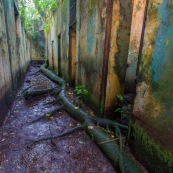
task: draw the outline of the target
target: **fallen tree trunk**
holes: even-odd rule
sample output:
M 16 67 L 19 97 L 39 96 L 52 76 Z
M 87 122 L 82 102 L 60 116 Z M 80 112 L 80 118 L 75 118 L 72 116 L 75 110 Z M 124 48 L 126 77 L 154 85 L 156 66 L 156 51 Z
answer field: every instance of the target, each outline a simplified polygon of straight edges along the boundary
M 54 89 L 55 91 L 55 88 L 58 88 L 56 87 L 54 88 L 46 89 L 38 90 L 33 90 L 29 91 L 27 90 L 22 93 L 25 99 L 26 99 L 33 96 L 41 95 L 49 93 L 53 91 Z
M 117 123 L 108 119 L 101 118 L 95 117 L 90 116 L 89 114 L 78 108 L 72 103 L 69 100 L 66 96 L 66 85 L 65 81 L 61 78 L 52 73 L 50 70 L 46 69 L 47 65 L 48 64 L 43 64 L 40 68 L 41 71 L 48 77 L 53 81 L 61 85 L 61 90 L 59 94 L 59 97 L 62 101 L 64 105 L 64 110 L 65 110 L 74 118 L 83 124 L 86 132 L 89 134 L 100 147 L 104 153 L 105 153 L 115 166 L 119 168 L 122 173 L 140 173 L 144 172 L 142 168 L 138 165 L 134 159 L 130 158 L 116 142 L 114 142 L 112 138 L 104 133 L 95 124 L 98 124 L 102 126 L 108 127 L 112 127 L 116 129 L 122 128 L 123 129 L 127 129 L 127 126 Z

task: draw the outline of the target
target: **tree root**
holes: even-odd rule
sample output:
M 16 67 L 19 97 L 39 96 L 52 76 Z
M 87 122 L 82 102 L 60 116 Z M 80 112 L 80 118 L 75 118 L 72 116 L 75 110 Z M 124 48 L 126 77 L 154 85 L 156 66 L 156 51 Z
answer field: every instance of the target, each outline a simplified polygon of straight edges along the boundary
M 31 76 L 35 75 L 35 76 L 39 74 L 40 72 L 40 70 L 37 71 L 28 75 L 29 76 Z
M 52 96 L 56 97 L 61 91 L 61 88 L 58 88 L 54 90 L 52 94 Z
M 43 105 L 54 104 L 58 102 L 59 101 L 61 100 L 58 98 L 54 100 L 49 102 L 44 103 Z
M 81 125 L 77 126 L 71 129 L 66 131 L 66 132 L 56 135 L 53 136 L 51 133 L 51 136 L 47 137 L 39 138 L 41 139 L 36 140 L 28 139 L 33 142 L 37 142 L 47 140 L 49 140 L 61 137 L 71 134 L 75 131 L 78 130 L 84 130 L 84 125 Z
M 23 93 L 24 98 L 27 99 L 30 97 L 40 95 L 46 94 L 52 92 L 54 89 L 55 91 L 55 88 L 58 88 L 56 87 L 54 88 L 46 89 L 39 90 L 25 91 Z
M 89 114 L 78 108 L 76 108 L 74 104 L 69 101 L 66 95 L 66 85 L 65 81 L 61 78 L 57 76 L 47 69 L 46 70 L 47 65 L 46 63 L 40 67 L 40 70 L 48 77 L 53 81 L 61 85 L 61 92 L 59 93 L 59 97 L 63 103 L 64 104 L 64 108 L 72 117 L 76 119 L 80 122 L 83 123 L 85 130 L 95 141 L 100 147 L 104 153 L 105 153 L 115 166 L 119 168 L 122 173 L 140 173 L 144 172 L 140 166 L 135 162 L 135 160 L 130 157 L 123 151 L 121 139 L 121 134 L 120 129 L 127 129 L 127 126 L 118 123 L 107 119 L 95 117 L 90 116 Z M 120 138 L 120 146 L 109 136 L 107 135 L 95 125 L 98 124 L 105 127 L 112 127 L 115 129 L 115 133 L 116 137 Z
M 59 107 L 49 112 L 48 112 L 45 114 L 37 118 L 36 118 L 30 122 L 31 124 L 42 119 L 46 117 L 52 117 L 53 116 L 55 112 L 62 110 L 64 107 L 64 105 L 63 105 Z
M 61 78 L 57 76 L 47 69 L 46 70 L 47 64 L 45 64 L 40 67 L 41 71 L 52 80 L 57 83 L 61 85 L 61 90 L 59 94 L 59 98 L 63 103 L 64 104 L 63 108 L 74 118 L 83 124 L 82 126 L 85 130 L 94 140 L 99 146 L 101 149 L 108 157 L 112 162 L 114 166 L 119 168 L 119 170 L 123 173 L 140 173 L 144 172 L 141 167 L 137 164 L 135 160 L 131 158 L 128 154 L 125 153 L 122 146 L 121 134 L 120 129 L 127 129 L 127 126 L 125 126 L 116 122 L 107 119 L 95 117 L 90 116 L 89 114 L 85 112 L 81 109 L 77 108 L 74 104 L 69 101 L 66 95 L 66 85 L 65 81 Z M 106 134 L 99 128 L 96 126 L 99 125 L 105 127 L 111 127 L 115 129 L 115 134 L 117 138 L 120 138 L 119 142 L 119 146 L 113 139 L 113 138 Z M 56 137 L 60 137 L 68 134 L 81 127 L 76 127 L 66 132 L 55 136 L 44 138 L 35 141 L 33 142 L 37 142 L 43 140 L 52 139 Z M 38 90 L 37 93 L 39 93 Z
M 21 93 L 22 94 L 23 94 L 33 86 L 34 85 L 30 85 L 30 86 L 24 89 Z

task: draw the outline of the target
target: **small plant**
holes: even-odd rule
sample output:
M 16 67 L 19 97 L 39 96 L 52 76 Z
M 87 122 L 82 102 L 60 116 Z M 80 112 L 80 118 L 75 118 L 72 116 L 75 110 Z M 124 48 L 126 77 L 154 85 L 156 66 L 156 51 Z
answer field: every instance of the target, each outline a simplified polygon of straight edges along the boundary
M 87 89 L 86 90 L 84 85 L 78 85 L 74 88 L 76 89 L 74 90 L 77 96 L 82 96 L 90 94 L 89 93 Z
M 130 111 L 131 109 L 131 105 L 125 105 L 123 96 L 119 94 L 117 96 L 117 106 L 115 107 L 117 107 L 114 112 L 119 112 L 121 114 L 121 118 L 125 118 L 126 116 L 126 112 Z

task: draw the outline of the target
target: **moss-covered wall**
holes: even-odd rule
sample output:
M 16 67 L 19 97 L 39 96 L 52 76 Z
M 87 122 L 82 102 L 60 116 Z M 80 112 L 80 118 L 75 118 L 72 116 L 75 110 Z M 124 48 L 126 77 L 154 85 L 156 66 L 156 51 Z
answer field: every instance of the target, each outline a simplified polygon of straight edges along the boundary
M 136 156 L 141 163 L 147 168 L 149 172 L 156 173 L 172 173 L 173 171 L 173 157 L 172 153 L 163 146 L 150 135 L 149 132 L 146 132 L 144 124 L 140 123 L 136 121 L 135 123 L 132 123 L 132 135 L 133 143 L 132 141 L 133 150 Z
M 137 79 L 137 83 L 136 96 L 134 104 L 134 108 L 133 112 L 134 116 L 142 126 L 143 130 L 152 138 L 155 143 L 157 143 L 172 154 L 173 154 L 173 113 L 173 99 L 172 95 L 173 87 L 173 77 L 172 79 L 173 71 L 173 28 L 173 2 L 169 0 L 149 0 L 147 11 L 143 44 L 142 45 L 141 59 L 139 67 L 139 71 Z M 161 163 L 165 157 L 164 152 L 156 152 L 152 153 L 143 142 L 141 138 L 135 138 L 135 144 L 134 148 L 138 147 L 140 151 L 136 151 L 137 156 L 138 155 L 144 146 L 148 151 L 147 155 L 148 159 L 148 163 L 146 163 L 149 168 L 153 172 L 173 172 L 172 164 L 173 160 L 171 155 L 171 160 L 164 165 Z M 158 167 L 157 171 L 155 171 L 154 162 L 154 158 L 158 161 L 157 165 Z M 154 151 L 158 149 L 157 145 L 153 146 Z M 134 132 L 135 134 L 138 129 L 134 126 Z M 171 161 L 171 169 L 169 170 L 169 165 Z
M 106 1 L 104 0 L 99 1 L 97 0 L 90 0 L 86 1 L 81 1 L 78 10 L 80 10 L 80 17 L 79 15 L 80 22 L 79 31 L 78 29 L 77 35 L 79 35 L 79 55 L 77 60 L 76 73 L 78 74 L 76 78 L 76 83 L 80 85 L 81 84 L 85 85 L 86 87 L 89 91 L 88 102 L 90 106 L 94 108 L 95 111 L 99 112 L 100 96 L 100 91 L 102 76 L 103 57 L 104 43 L 105 36 L 106 16 Z
M 144 28 L 146 15 L 147 1 L 148 0 L 134 0 L 133 11 L 132 23 L 131 28 L 130 38 L 130 42 L 129 46 L 127 64 L 126 75 L 125 86 L 125 90 L 126 94 L 130 93 L 134 93 L 135 89 L 136 79 L 136 73 L 138 66 L 138 61 L 140 52 L 140 48 L 143 37 Z
M 24 76 L 30 61 L 30 42 L 26 35 L 24 27 L 21 24 L 21 22 L 19 18 L 15 18 L 14 12 L 14 8 L 16 8 L 13 0 L 8 0 L 4 1 L 0 1 L 0 124 L 2 124 L 4 118 L 7 112 L 7 110 L 12 100 L 21 81 Z
M 116 101 L 117 97 L 115 97 L 119 94 L 123 95 L 124 87 L 125 76 L 127 65 L 127 61 L 129 46 L 131 27 L 132 18 L 133 4 L 133 0 L 114 0 L 113 3 L 112 22 L 111 33 L 110 48 L 108 66 L 107 86 L 106 90 L 106 94 L 105 111 L 108 112 L 112 113 L 115 109 Z
M 61 53 L 60 51 L 61 57 L 61 66 L 60 64 L 62 71 L 62 77 L 68 81 L 69 79 L 68 69 L 69 49 L 69 3 L 70 1 L 69 0 L 65 0 L 63 1 L 59 0 L 57 6 L 58 6 L 57 10 L 53 13 L 52 21 L 51 22 L 51 26 L 48 34 L 46 38 L 46 44 L 47 42 L 46 49 L 48 48 L 48 50 L 47 54 L 49 59 L 50 67 L 52 70 L 53 68 L 53 63 L 54 65 L 54 69 L 57 74 L 58 72 L 58 45 L 58 36 L 60 36 L 60 47 Z M 53 42 L 53 52 L 52 50 L 52 40 Z M 53 60 L 52 57 L 52 55 L 53 56 Z
M 123 92 L 124 83 L 129 42 L 130 38 L 130 30 L 132 14 L 132 10 L 133 0 L 124 1 L 114 0 L 110 0 L 113 5 L 113 11 L 110 15 L 112 16 L 112 20 L 110 24 L 112 29 L 111 30 L 110 48 L 105 49 L 107 43 L 105 43 L 106 23 L 110 16 L 108 16 L 109 8 L 107 8 L 108 4 L 108 0 L 89 0 L 85 1 L 79 0 L 76 1 L 76 25 L 70 28 L 70 1 L 66 0 L 62 1 L 58 0 L 58 9 L 54 12 L 51 24 L 51 28 L 48 34 L 47 39 L 48 55 L 51 68 L 52 68 L 52 64 L 55 66 L 55 72 L 58 72 L 58 51 L 57 36 L 61 35 L 61 61 L 62 77 L 70 82 L 70 69 L 73 74 L 73 79 L 75 75 L 75 85 L 84 85 L 89 90 L 89 94 L 85 101 L 99 114 L 102 106 L 106 108 L 105 110 L 113 110 L 116 102 L 116 95 Z M 103 68 L 106 68 L 103 64 L 104 58 L 108 59 L 108 69 L 107 80 L 104 79 Z M 73 53 L 76 52 L 76 58 L 72 59 L 73 66 L 71 70 L 69 65 L 70 59 L 70 51 L 71 47 Z M 72 41 L 74 45 L 70 46 L 70 35 L 72 29 L 77 38 Z M 54 62 L 52 63 L 52 40 L 54 40 Z M 104 51 L 110 52 L 108 57 L 104 57 Z M 105 87 L 106 97 L 102 92 L 102 87 Z M 104 105 L 100 105 L 102 100 L 104 100 Z

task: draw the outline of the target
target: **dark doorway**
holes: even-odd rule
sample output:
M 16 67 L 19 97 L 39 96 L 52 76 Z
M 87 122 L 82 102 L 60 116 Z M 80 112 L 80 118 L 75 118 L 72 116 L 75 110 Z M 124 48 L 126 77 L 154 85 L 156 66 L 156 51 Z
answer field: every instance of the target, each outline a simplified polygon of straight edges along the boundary
M 71 86 L 75 86 L 75 81 L 76 65 L 76 0 L 70 0 L 70 16 L 69 33 L 69 82 Z
M 69 81 L 71 86 L 75 86 L 75 81 L 76 65 L 76 25 L 74 25 L 70 27 L 69 36 L 69 79 L 70 79 Z
M 62 76 L 61 67 L 61 34 L 59 34 L 58 37 L 58 76 L 62 77 L 60 76 Z
M 54 61 L 54 41 L 52 41 L 52 70 L 54 71 L 55 70 Z

